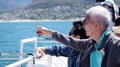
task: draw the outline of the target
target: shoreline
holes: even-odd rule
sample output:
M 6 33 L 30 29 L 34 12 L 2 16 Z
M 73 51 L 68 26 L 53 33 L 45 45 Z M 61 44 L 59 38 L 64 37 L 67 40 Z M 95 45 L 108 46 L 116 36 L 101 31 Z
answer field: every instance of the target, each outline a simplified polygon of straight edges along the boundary
M 43 22 L 56 21 L 76 21 L 83 20 L 83 18 L 81 18 L 77 19 L 79 18 L 75 19 L 65 20 L 63 20 L 58 19 L 54 20 L 45 19 L 41 20 L 32 20 L 28 19 L 26 20 L 27 19 L 23 20 L 0 20 L 0 22 Z
M 11 21 L 0 21 L 1 22 L 46 22 L 59 21 L 78 21 L 76 20 L 13 20 Z

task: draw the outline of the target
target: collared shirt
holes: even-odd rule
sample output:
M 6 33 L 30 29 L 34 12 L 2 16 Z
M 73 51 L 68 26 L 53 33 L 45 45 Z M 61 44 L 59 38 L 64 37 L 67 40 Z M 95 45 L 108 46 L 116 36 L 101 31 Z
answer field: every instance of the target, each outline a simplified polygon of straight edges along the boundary
M 90 58 L 90 67 L 101 67 L 101 64 L 103 56 L 102 54 L 98 49 L 105 35 L 106 35 L 110 32 L 109 31 L 108 29 L 104 31 L 100 38 L 99 42 L 97 44 L 96 42 L 94 46 L 95 48 L 95 49 L 92 53 L 91 51 Z

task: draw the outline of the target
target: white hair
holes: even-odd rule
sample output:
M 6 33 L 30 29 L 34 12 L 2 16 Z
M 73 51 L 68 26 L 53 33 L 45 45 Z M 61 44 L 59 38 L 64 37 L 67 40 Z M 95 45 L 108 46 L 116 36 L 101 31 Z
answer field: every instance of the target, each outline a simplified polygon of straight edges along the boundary
M 100 24 L 101 24 L 106 28 L 107 28 L 110 22 L 110 12 L 109 14 L 108 10 L 101 6 L 95 6 L 91 8 L 86 11 L 86 15 L 89 15 L 92 21 L 96 22 L 100 22 Z

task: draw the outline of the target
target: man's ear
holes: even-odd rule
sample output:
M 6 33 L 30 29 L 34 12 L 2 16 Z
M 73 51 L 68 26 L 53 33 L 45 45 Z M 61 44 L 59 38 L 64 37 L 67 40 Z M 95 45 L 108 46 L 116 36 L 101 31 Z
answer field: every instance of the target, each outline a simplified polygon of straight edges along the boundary
M 96 22 L 96 26 L 95 26 L 97 30 L 100 26 L 100 23 L 98 22 Z

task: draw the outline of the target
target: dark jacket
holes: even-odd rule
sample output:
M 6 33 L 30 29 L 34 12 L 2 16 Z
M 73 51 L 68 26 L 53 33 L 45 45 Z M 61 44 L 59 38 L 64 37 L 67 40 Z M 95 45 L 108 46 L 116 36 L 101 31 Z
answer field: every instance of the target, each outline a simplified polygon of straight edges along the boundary
M 49 46 L 51 47 L 46 47 L 45 52 L 47 54 L 54 56 L 61 56 L 68 57 L 68 67 L 79 67 L 80 60 L 82 56 L 82 53 L 79 51 L 74 50 L 71 48 L 64 46 L 51 46 L 53 47 Z
M 102 39 L 102 43 L 101 43 L 99 48 L 97 49 L 102 52 L 103 56 L 101 67 L 120 67 L 120 38 L 116 36 L 115 35 L 114 33 L 110 33 L 107 35 L 106 34 L 103 40 Z M 93 45 L 95 44 L 95 41 L 91 39 L 85 39 L 77 40 L 71 37 L 60 34 L 61 33 L 54 32 L 52 36 L 52 38 L 72 48 L 78 50 L 83 51 L 85 52 L 82 58 L 80 64 L 79 62 L 80 66 L 81 67 L 90 67 L 90 53 L 95 49 Z

